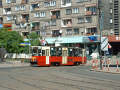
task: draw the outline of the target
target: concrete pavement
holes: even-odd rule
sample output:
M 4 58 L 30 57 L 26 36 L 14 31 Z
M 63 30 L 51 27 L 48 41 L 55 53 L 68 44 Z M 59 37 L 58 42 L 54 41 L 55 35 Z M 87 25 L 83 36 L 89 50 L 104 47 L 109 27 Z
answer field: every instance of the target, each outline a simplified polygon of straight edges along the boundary
M 19 67 L 30 66 L 30 64 L 28 63 L 22 63 L 19 61 L 13 61 L 11 62 L 4 62 L 0 63 L 0 68 L 11 67 Z

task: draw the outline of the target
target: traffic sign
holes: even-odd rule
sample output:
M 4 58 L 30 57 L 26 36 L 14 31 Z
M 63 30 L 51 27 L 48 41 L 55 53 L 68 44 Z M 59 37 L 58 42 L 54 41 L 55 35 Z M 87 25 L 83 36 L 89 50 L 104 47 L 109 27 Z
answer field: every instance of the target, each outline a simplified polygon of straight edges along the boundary
M 108 38 L 106 37 L 101 37 L 101 50 L 104 51 L 108 51 Z

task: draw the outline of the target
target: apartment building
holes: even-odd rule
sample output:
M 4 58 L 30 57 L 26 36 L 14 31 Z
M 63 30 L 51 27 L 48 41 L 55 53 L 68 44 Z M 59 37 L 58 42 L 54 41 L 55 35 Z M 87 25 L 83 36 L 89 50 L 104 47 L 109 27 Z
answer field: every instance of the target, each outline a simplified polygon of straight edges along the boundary
M 0 0 L 0 24 L 4 23 L 3 22 L 3 19 L 2 14 L 3 16 L 2 11 L 2 0 Z
M 109 41 L 112 46 L 112 49 L 115 55 L 116 54 L 119 52 L 120 52 L 119 46 L 120 44 L 120 6 L 119 8 L 120 4 L 120 1 L 118 0 L 100 0 L 99 3 L 101 10 L 104 14 L 104 19 L 103 32 L 102 30 L 103 34 L 103 35 L 108 36 Z
M 14 30 L 19 32 L 23 35 L 27 35 L 30 32 L 35 32 L 41 36 L 47 38 L 52 37 L 52 38 L 61 36 L 62 37 L 70 37 L 77 36 L 77 37 L 93 35 L 97 35 L 99 34 L 98 21 L 98 14 L 97 10 L 98 6 L 98 0 L 2 0 L 3 12 L 3 16 L 2 14 L 4 24 L 11 24 L 12 26 L 12 30 Z
M 119 5 L 120 4 L 119 0 L 100 0 L 99 4 L 101 9 L 104 14 L 104 26 L 103 24 L 104 28 L 103 26 L 104 29 L 103 34 L 108 35 L 114 35 L 119 36 L 120 32 L 120 28 L 119 21 L 120 21 L 119 14 L 119 8 L 120 10 Z

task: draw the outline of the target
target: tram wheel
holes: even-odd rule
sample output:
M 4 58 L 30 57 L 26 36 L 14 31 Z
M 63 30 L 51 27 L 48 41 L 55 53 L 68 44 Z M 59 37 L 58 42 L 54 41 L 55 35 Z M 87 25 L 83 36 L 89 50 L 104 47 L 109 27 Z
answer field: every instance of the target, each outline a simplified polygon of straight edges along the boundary
M 75 62 L 74 65 L 78 66 L 79 64 L 80 66 L 80 62 Z
M 55 66 L 59 66 L 60 64 L 61 63 L 57 62 L 56 61 Z

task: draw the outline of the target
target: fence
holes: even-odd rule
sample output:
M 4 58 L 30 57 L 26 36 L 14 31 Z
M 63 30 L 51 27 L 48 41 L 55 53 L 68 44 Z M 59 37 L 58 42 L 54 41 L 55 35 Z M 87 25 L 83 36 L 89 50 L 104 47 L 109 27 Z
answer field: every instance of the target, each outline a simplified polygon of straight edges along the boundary
M 5 54 L 5 58 L 4 56 L 5 61 L 10 63 L 13 62 L 21 62 L 21 63 L 25 62 L 29 62 L 31 57 L 31 54 L 19 53 L 21 54 L 12 53 L 9 53 Z

